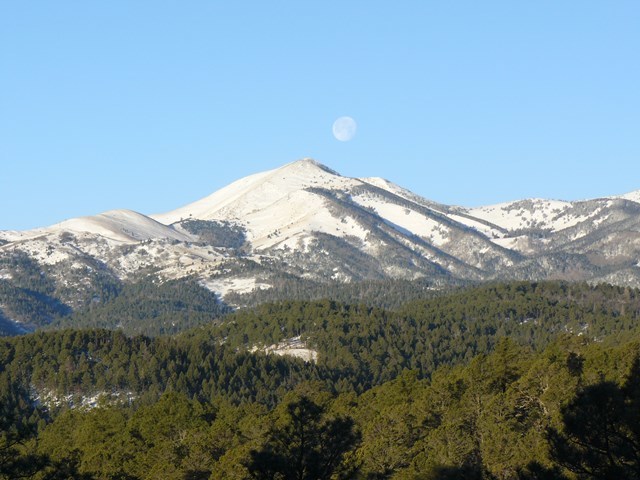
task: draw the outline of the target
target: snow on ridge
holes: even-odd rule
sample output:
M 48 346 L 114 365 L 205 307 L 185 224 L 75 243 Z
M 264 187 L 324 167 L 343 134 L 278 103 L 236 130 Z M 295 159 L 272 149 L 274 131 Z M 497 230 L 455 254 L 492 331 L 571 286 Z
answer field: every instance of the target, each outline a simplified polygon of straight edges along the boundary
M 510 231 L 531 228 L 546 228 L 556 231 L 569 227 L 579 222 L 579 218 L 569 218 L 566 214 L 575 207 L 571 202 L 535 198 L 474 208 L 466 211 L 472 216 L 484 220 Z
M 3 240 L 8 242 L 12 242 L 20 239 L 24 237 L 24 233 L 20 231 L 10 230 L 0 230 L 0 240 Z
M 438 212 L 446 214 L 447 209 L 446 206 L 425 198 L 384 178 L 378 177 L 363 177 L 356 179 L 362 182 L 373 186 L 379 188 L 399 197 Z
M 212 200 L 213 196 L 186 207 L 185 212 L 192 207 L 194 213 L 189 213 L 188 217 L 195 218 L 199 215 L 204 217 L 236 222 L 244 228 L 248 239 L 256 251 L 272 248 L 297 248 L 300 241 L 313 232 L 321 232 L 340 237 L 352 236 L 364 241 L 368 233 L 357 221 L 350 217 L 338 218 L 326 207 L 327 198 L 307 189 L 311 187 L 332 188 L 339 189 L 360 185 L 359 181 L 335 175 L 310 161 L 300 161 L 269 172 L 251 185 L 251 189 L 242 189 L 231 199 L 227 199 L 216 206 Z
M 38 237 L 45 236 L 48 234 L 47 230 L 43 228 L 36 228 L 36 229 L 20 231 L 10 230 L 12 231 L 0 231 L 0 238 L 10 243 L 33 239 Z
M 490 222 L 483 221 L 479 218 L 470 218 L 466 216 L 449 213 L 447 217 L 461 224 L 474 229 L 488 237 L 491 240 L 501 238 L 506 235 L 500 230 L 491 226 Z M 497 224 L 495 227 L 499 227 Z
M 387 224 L 406 235 L 416 235 L 428 241 L 437 246 L 441 246 L 448 242 L 449 238 L 450 228 L 437 221 L 430 218 L 419 212 L 408 207 L 384 201 L 376 197 L 373 197 L 365 194 L 352 197 L 353 201 L 361 206 L 375 210 L 376 214 L 383 218 Z
M 168 225 L 184 219 L 192 218 L 203 219 L 219 209 L 223 208 L 250 190 L 264 178 L 271 174 L 274 171 L 267 171 L 254 174 L 240 179 L 228 185 L 206 197 L 184 206 L 166 213 L 150 215 L 150 217 L 160 222 Z
M 409 191 L 397 185 L 390 181 L 380 177 L 362 177 L 357 179 L 365 183 L 366 183 L 387 191 L 405 199 L 412 200 L 416 195 Z
M 140 213 L 129 210 L 113 210 L 93 216 L 73 218 L 48 227 L 44 231 L 52 233 L 70 232 L 83 233 L 88 233 L 105 237 L 114 240 L 129 243 L 133 243 L 154 238 L 165 238 L 184 241 L 190 240 L 190 237 Z
M 640 202 L 640 190 L 623 195 L 586 202 L 569 202 L 533 198 L 468 209 L 431 202 L 385 179 L 377 177 L 352 178 L 343 176 L 311 159 L 303 159 L 274 169 L 244 177 L 201 199 L 173 211 L 149 217 L 129 210 L 114 210 L 94 216 L 71 219 L 49 227 L 22 232 L 0 231 L 1 252 L 23 251 L 44 264 L 54 264 L 64 261 L 82 264 L 78 259 L 87 254 L 105 263 L 124 278 L 152 265 L 168 278 L 193 275 L 212 280 L 211 289 L 224 295 L 228 291 L 249 291 L 263 286 L 242 278 L 216 284 L 218 278 L 228 274 L 220 271 L 220 266 L 233 251 L 205 244 L 176 222 L 188 218 L 231 222 L 244 230 L 247 242 L 245 254 L 283 259 L 292 251 L 309 253 L 323 233 L 343 239 L 357 250 L 376 256 L 384 244 L 367 216 L 356 204 L 379 216 L 374 222 L 383 222 L 405 235 L 394 235 L 419 254 L 436 263 L 441 261 L 424 249 L 422 240 L 458 256 L 462 250 L 452 240 L 462 238 L 473 229 L 504 248 L 524 253 L 534 253 L 545 246 L 546 238 L 533 240 L 526 236 L 532 231 L 555 232 L 575 227 L 559 237 L 582 236 L 601 223 L 618 217 L 608 215 L 610 207 L 621 207 L 623 199 Z M 402 267 L 388 266 L 398 271 L 389 275 L 402 275 Z M 308 256 L 301 255 L 301 265 Z
M 341 176 L 332 170 L 310 159 L 303 159 L 275 169 L 256 174 L 240 179 L 204 198 L 170 212 L 150 216 L 163 223 L 170 224 L 188 218 L 207 220 L 242 220 L 248 215 L 256 211 L 264 209 L 293 193 L 310 187 L 339 188 L 356 184 L 357 180 Z
M 629 192 L 625 194 L 611 197 L 611 198 L 615 198 L 633 201 L 637 203 L 640 203 L 640 190 L 636 190 L 636 191 Z

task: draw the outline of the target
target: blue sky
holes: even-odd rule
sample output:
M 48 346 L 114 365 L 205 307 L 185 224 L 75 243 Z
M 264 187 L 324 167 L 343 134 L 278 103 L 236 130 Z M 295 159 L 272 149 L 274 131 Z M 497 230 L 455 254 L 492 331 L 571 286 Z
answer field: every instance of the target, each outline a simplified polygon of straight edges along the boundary
M 238 178 L 310 156 L 347 176 L 382 176 L 430 199 L 444 203 L 474 206 L 528 197 L 581 199 L 640 190 L 640 2 L 636 0 L 494 1 L 252 1 L 76 1 L 30 2 L 7 0 L 0 7 L 0 229 L 25 229 L 117 208 L 129 208 L 148 214 L 170 210 L 203 197 Z M 346 114 L 358 121 L 357 137 L 347 143 L 332 137 L 332 121 Z

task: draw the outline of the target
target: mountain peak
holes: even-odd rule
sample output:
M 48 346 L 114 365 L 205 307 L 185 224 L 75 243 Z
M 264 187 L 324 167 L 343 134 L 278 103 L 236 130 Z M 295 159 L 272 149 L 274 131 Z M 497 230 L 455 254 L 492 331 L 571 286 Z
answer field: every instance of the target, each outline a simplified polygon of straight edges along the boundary
M 334 170 L 319 162 L 314 159 L 309 157 L 306 157 L 286 164 L 277 170 L 291 171 L 290 170 L 311 172 L 315 170 L 321 170 L 327 173 L 334 175 L 340 176 L 340 174 Z
M 354 183 L 361 183 L 356 179 L 351 179 L 343 176 L 326 166 L 310 158 L 303 158 L 275 169 L 248 176 L 238 180 L 202 199 L 173 211 L 151 216 L 156 220 L 167 225 L 172 224 L 182 219 L 190 218 L 204 220 L 224 219 L 244 222 L 252 214 L 286 199 L 297 192 L 302 192 L 311 187 L 318 187 L 331 189 Z

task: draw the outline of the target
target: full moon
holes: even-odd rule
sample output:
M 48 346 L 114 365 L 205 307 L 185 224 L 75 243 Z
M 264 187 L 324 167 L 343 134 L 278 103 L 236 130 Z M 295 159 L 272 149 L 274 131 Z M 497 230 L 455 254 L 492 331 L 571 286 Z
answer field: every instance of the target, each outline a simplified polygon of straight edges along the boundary
M 357 125 L 354 119 L 348 116 L 344 116 L 337 119 L 333 124 L 332 130 L 334 136 L 337 140 L 345 142 L 351 140 L 355 136 Z

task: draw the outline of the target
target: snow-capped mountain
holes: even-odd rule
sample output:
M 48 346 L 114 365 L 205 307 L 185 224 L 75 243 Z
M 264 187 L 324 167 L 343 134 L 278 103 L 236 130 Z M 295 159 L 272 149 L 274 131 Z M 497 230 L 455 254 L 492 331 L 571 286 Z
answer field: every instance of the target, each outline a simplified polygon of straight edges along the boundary
M 300 275 L 320 279 L 356 280 L 364 278 L 404 277 L 415 278 L 426 274 L 438 276 L 454 275 L 465 278 L 481 279 L 484 271 L 511 265 L 519 256 L 490 241 L 488 237 L 447 214 L 449 208 L 425 200 L 382 179 L 373 178 L 361 179 L 344 177 L 309 158 L 270 171 L 244 178 L 203 199 L 174 211 L 152 216 L 160 222 L 180 228 L 187 220 L 226 222 L 242 227 L 252 253 L 292 264 Z
M 191 277 L 220 294 L 270 288 L 278 278 L 302 278 L 321 282 L 395 278 L 410 279 L 427 278 L 435 285 L 464 280 L 559 278 L 640 286 L 640 191 L 608 198 L 576 202 L 530 199 L 477 208 L 444 205 L 432 202 L 381 178 L 347 178 L 311 159 L 305 159 L 238 180 L 207 197 L 172 211 L 149 216 L 126 210 L 112 211 L 89 217 L 67 220 L 49 227 L 20 232 L 0 231 L 0 282 L 18 282 L 25 262 L 38 265 L 56 292 L 71 307 L 95 300 L 94 286 L 98 275 L 126 281 L 151 273 L 166 279 Z

